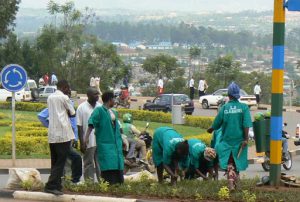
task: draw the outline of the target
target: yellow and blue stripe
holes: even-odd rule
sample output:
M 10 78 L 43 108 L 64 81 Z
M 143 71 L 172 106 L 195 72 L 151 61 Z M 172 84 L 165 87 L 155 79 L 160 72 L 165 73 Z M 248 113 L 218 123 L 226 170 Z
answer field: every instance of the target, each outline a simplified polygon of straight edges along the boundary
M 271 166 L 270 173 L 270 177 L 271 185 L 278 186 L 280 183 L 281 166 L 282 150 L 282 126 L 283 120 L 282 116 L 283 96 L 284 74 L 284 59 L 285 21 L 285 15 L 284 0 L 274 0 L 274 13 L 273 36 L 273 63 L 272 72 L 272 99 L 271 122 L 271 127 L 270 131 L 271 135 L 270 148 L 270 162 Z

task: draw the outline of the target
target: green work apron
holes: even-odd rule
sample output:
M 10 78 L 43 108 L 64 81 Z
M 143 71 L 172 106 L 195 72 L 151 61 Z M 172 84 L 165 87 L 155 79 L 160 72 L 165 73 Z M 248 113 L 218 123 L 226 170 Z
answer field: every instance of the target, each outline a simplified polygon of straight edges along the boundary
M 114 170 L 124 170 L 124 162 L 122 148 L 122 140 L 120 131 L 120 127 L 117 119 L 118 115 L 116 111 L 113 111 L 115 115 L 116 119 L 113 123 L 111 118 L 110 113 L 106 107 L 102 106 L 96 108 L 93 112 L 89 120 L 89 125 L 93 125 L 95 129 L 96 142 L 97 148 L 97 155 L 99 163 L 100 169 L 101 171 Z
M 241 153 L 240 157 L 238 159 L 238 154 L 241 144 L 244 139 L 244 129 L 252 127 L 252 123 L 249 108 L 246 104 L 241 103 L 237 100 L 231 100 L 221 108 L 212 126 L 215 131 L 221 128 L 222 133 L 220 143 L 216 147 L 217 152 L 219 159 L 220 168 L 226 170 L 228 165 L 228 161 L 231 154 L 232 154 L 237 168 L 237 171 L 241 171 L 245 170 L 248 166 L 248 147 L 244 148 Z

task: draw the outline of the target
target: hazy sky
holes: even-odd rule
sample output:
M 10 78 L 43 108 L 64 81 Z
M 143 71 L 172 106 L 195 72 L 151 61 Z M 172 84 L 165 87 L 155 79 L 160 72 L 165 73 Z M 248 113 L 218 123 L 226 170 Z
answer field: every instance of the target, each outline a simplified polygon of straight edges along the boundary
M 222 11 L 227 11 L 234 12 L 244 10 L 272 10 L 274 0 L 74 0 L 76 7 L 81 8 L 87 7 L 96 9 L 109 8 L 122 8 L 129 9 L 150 10 L 154 10 L 193 11 L 205 11 L 209 10 Z M 20 6 L 22 8 L 46 8 L 47 4 L 50 0 L 22 0 Z M 56 2 L 66 2 L 66 0 L 56 0 Z

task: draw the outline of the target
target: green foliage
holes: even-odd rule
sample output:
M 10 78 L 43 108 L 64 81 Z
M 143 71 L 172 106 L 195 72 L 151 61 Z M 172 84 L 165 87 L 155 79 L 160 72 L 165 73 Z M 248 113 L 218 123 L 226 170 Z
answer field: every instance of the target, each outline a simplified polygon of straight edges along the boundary
M 39 112 L 48 107 L 47 106 L 45 103 L 37 103 L 21 102 L 16 102 L 16 110 L 25 111 L 32 111 Z M 0 102 L 0 109 L 11 109 L 11 103 L 9 102 Z
M 157 199 L 169 201 L 173 199 L 177 201 L 193 201 L 197 200 L 212 201 L 224 200 L 241 201 L 249 202 L 260 201 L 272 202 L 275 201 L 284 201 L 291 202 L 300 200 L 298 190 L 276 190 L 272 191 L 268 190 L 262 190 L 262 187 L 256 188 L 256 183 L 260 180 L 256 179 L 243 179 L 240 183 L 237 191 L 230 193 L 226 185 L 226 180 L 212 181 L 186 180 L 178 182 L 175 186 L 171 186 L 167 183 L 160 184 L 152 180 L 143 180 L 137 182 L 125 181 L 125 183 L 121 185 L 115 185 L 111 186 L 103 185 L 103 182 L 97 183 L 86 182 L 80 185 L 75 185 L 71 183 L 67 183 L 65 186 L 65 190 L 77 193 L 82 193 L 94 195 L 94 194 L 114 196 L 115 197 L 122 197 L 145 198 L 155 200 Z M 102 185 L 106 188 L 101 188 Z M 249 191 L 242 191 L 247 190 Z
M 243 201 L 246 202 L 255 202 L 256 201 L 256 197 L 255 193 L 252 193 L 252 194 L 247 190 L 243 190 Z
M 43 154 L 50 154 L 49 149 L 48 138 L 46 137 L 31 137 L 17 136 L 16 141 L 16 154 L 19 155 L 25 155 L 29 156 L 34 153 Z M 12 142 L 11 135 L 6 135 L 2 138 L 0 138 L 0 145 L 1 145 L 0 149 L 0 153 L 3 154 L 7 155 L 11 155 L 12 147 Z
M 230 193 L 228 187 L 224 186 L 222 187 L 221 187 L 218 193 L 218 198 L 221 200 L 228 200 L 230 197 Z
M 3 113 L 0 113 L 0 119 L 3 119 L 8 117 Z
M 15 16 L 18 10 L 19 6 L 20 0 L 1 0 L 0 17 L 0 39 L 4 37 L 11 31 L 12 31 L 14 24 Z
M 230 82 L 236 80 L 237 74 L 239 72 L 240 68 L 240 63 L 238 62 L 234 62 L 232 56 L 227 55 L 229 56 L 221 57 L 219 58 L 214 61 L 208 65 L 208 67 L 206 71 L 206 76 L 205 78 L 207 82 L 208 80 L 209 89 L 207 90 L 212 91 L 213 91 L 220 88 L 227 88 Z
M 158 77 L 165 77 L 169 79 L 174 77 L 175 76 L 174 71 L 178 68 L 177 59 L 171 56 L 163 54 L 160 54 L 156 56 L 148 57 L 144 62 L 142 68 L 146 71 L 150 73 L 154 74 Z
M 164 123 L 171 123 L 172 118 L 170 113 L 158 112 L 154 112 L 143 110 L 138 110 L 122 109 L 118 109 L 119 115 L 121 119 L 125 113 L 129 113 L 132 114 L 134 120 L 146 121 Z M 190 126 L 204 128 L 209 128 L 211 125 L 214 119 L 211 117 L 191 116 L 187 115 L 185 118 L 186 123 L 185 124 L 185 125 Z

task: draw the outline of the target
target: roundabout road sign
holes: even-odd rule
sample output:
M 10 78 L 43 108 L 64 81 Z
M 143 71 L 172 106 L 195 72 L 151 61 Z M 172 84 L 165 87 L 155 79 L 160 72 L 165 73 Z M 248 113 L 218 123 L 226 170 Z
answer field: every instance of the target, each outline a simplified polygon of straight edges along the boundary
M 17 92 L 23 89 L 27 82 L 27 73 L 24 68 L 19 65 L 15 64 L 11 64 L 6 66 L 5 66 L 1 72 L 1 81 L 3 88 L 11 92 Z

